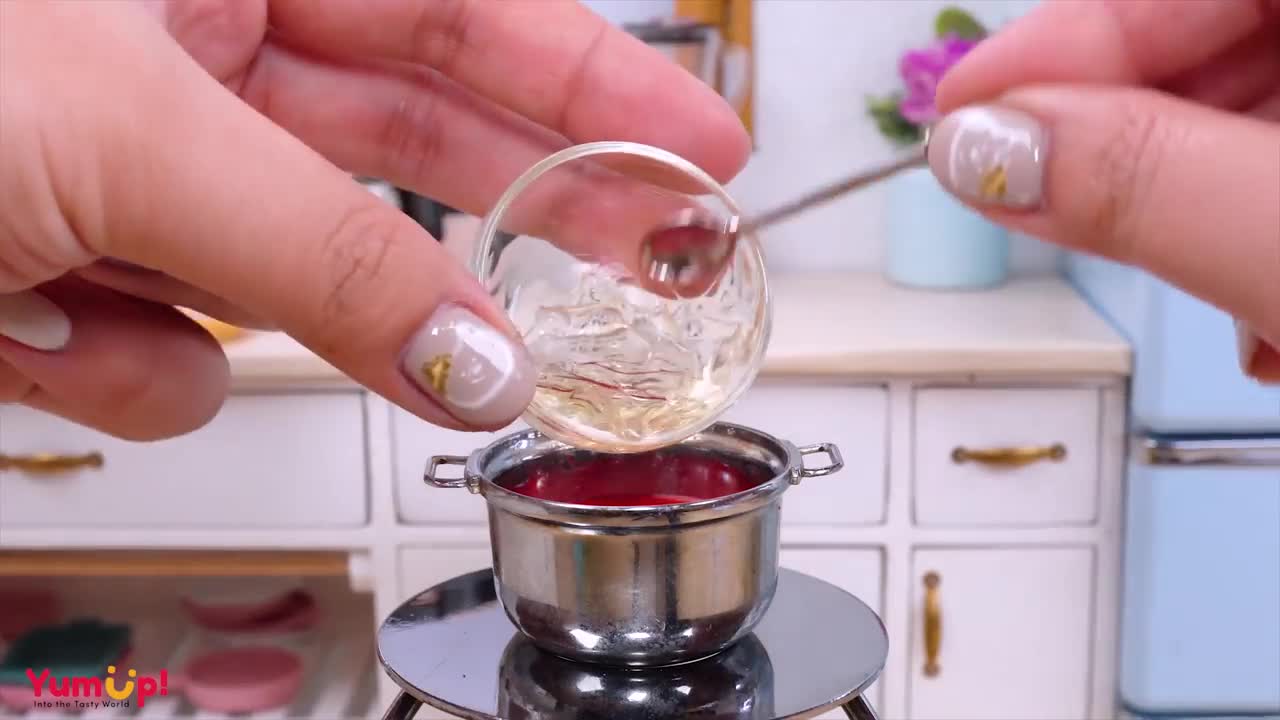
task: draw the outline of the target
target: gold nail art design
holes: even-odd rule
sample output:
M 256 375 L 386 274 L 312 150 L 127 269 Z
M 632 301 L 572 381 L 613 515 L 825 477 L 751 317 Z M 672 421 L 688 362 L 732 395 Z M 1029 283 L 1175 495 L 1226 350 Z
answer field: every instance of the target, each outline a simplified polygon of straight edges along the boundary
M 444 395 L 446 382 L 451 368 L 451 357 L 447 355 L 439 355 L 424 363 L 421 369 L 423 375 L 438 394 Z
M 1007 193 L 1007 173 L 1004 165 L 997 165 L 984 172 L 981 178 L 979 188 L 983 199 L 990 201 L 1002 201 Z

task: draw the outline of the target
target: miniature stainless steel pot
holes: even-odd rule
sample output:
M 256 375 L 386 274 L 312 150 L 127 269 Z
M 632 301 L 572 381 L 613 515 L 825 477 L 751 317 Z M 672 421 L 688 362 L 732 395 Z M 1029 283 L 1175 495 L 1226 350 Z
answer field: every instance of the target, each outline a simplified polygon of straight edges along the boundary
M 833 474 L 844 466 L 837 447 L 829 443 L 801 447 L 742 426 L 719 423 L 679 444 L 722 458 L 755 463 L 768 468 L 772 478 L 748 489 L 726 496 L 674 505 L 609 507 L 569 504 L 532 498 L 501 487 L 496 481 L 509 471 L 550 454 L 590 458 L 592 453 L 575 449 L 531 430 L 508 435 L 468 456 L 433 456 L 424 479 L 437 488 L 465 488 L 486 498 L 495 578 L 499 600 L 515 626 L 541 648 L 574 660 L 638 667 L 668 665 L 711 656 L 745 636 L 756 626 L 772 601 L 777 579 L 781 502 L 784 491 L 804 478 Z M 462 477 L 447 480 L 436 475 L 443 465 L 462 465 Z M 831 462 L 822 467 L 805 467 L 805 456 L 825 453 Z

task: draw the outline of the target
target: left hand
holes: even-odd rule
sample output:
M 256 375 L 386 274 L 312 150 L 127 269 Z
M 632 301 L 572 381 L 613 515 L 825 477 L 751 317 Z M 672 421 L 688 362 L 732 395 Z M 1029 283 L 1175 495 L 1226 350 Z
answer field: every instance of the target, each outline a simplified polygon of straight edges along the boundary
M 124 438 L 154 440 L 199 428 L 220 408 L 228 385 L 227 362 L 216 342 L 170 305 L 186 306 L 232 323 L 280 328 L 360 383 L 430 423 L 465 430 L 498 429 L 520 414 L 534 389 L 524 350 L 497 306 L 476 280 L 415 223 L 357 186 L 350 175 L 375 176 L 473 214 L 484 214 L 515 177 L 549 154 L 574 143 L 622 139 L 663 147 L 727 182 L 746 162 L 750 142 L 736 114 L 714 91 L 662 55 L 572 0 L 0 0 L 0 336 L 0 402 L 18 402 Z M 581 224 L 565 243 L 592 239 L 582 191 L 545 193 L 551 213 Z M 447 384 L 425 374 L 423 353 L 459 362 Z

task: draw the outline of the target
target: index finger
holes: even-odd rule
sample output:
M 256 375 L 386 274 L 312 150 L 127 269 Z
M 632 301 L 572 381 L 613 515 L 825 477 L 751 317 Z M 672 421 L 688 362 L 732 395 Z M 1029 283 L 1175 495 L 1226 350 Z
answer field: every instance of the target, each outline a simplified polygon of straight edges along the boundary
M 938 109 L 945 113 L 961 106 L 993 98 L 1011 88 L 1034 83 L 1076 83 L 1157 85 L 1209 60 L 1262 27 L 1276 23 L 1280 8 L 1277 0 L 1053 0 L 1043 4 L 976 47 L 945 76 L 937 91 Z
M 690 160 L 723 183 L 743 168 L 750 150 L 750 141 L 738 116 L 723 98 L 683 68 L 574 0 L 273 0 L 270 6 L 270 25 L 291 43 L 325 55 L 369 56 L 430 66 L 482 96 L 578 143 L 605 140 L 623 140 L 658 146 Z

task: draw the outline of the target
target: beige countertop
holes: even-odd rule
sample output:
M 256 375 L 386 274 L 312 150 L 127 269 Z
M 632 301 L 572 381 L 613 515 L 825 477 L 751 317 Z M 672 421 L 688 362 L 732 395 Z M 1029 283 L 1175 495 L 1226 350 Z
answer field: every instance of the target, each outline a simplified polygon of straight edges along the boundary
M 770 372 L 881 376 L 974 373 L 1001 374 L 1129 374 L 1131 352 L 1126 341 L 1063 279 L 1053 275 L 1016 278 L 998 289 L 974 292 L 929 292 L 900 288 L 873 273 L 855 275 L 835 273 L 779 276 L 770 279 L 775 297 L 774 322 L 767 365 Z
M 1063 280 L 1054 276 L 1019 277 L 994 290 L 974 292 L 923 292 L 896 287 L 876 273 L 778 274 L 770 279 L 775 301 L 773 331 L 763 374 L 868 377 L 973 374 L 1020 375 L 1104 374 L 1127 375 L 1130 370 L 1130 349 L 1125 341 Z M 253 333 L 226 346 L 235 383 L 240 386 L 351 385 L 341 373 L 287 336 L 279 333 Z

